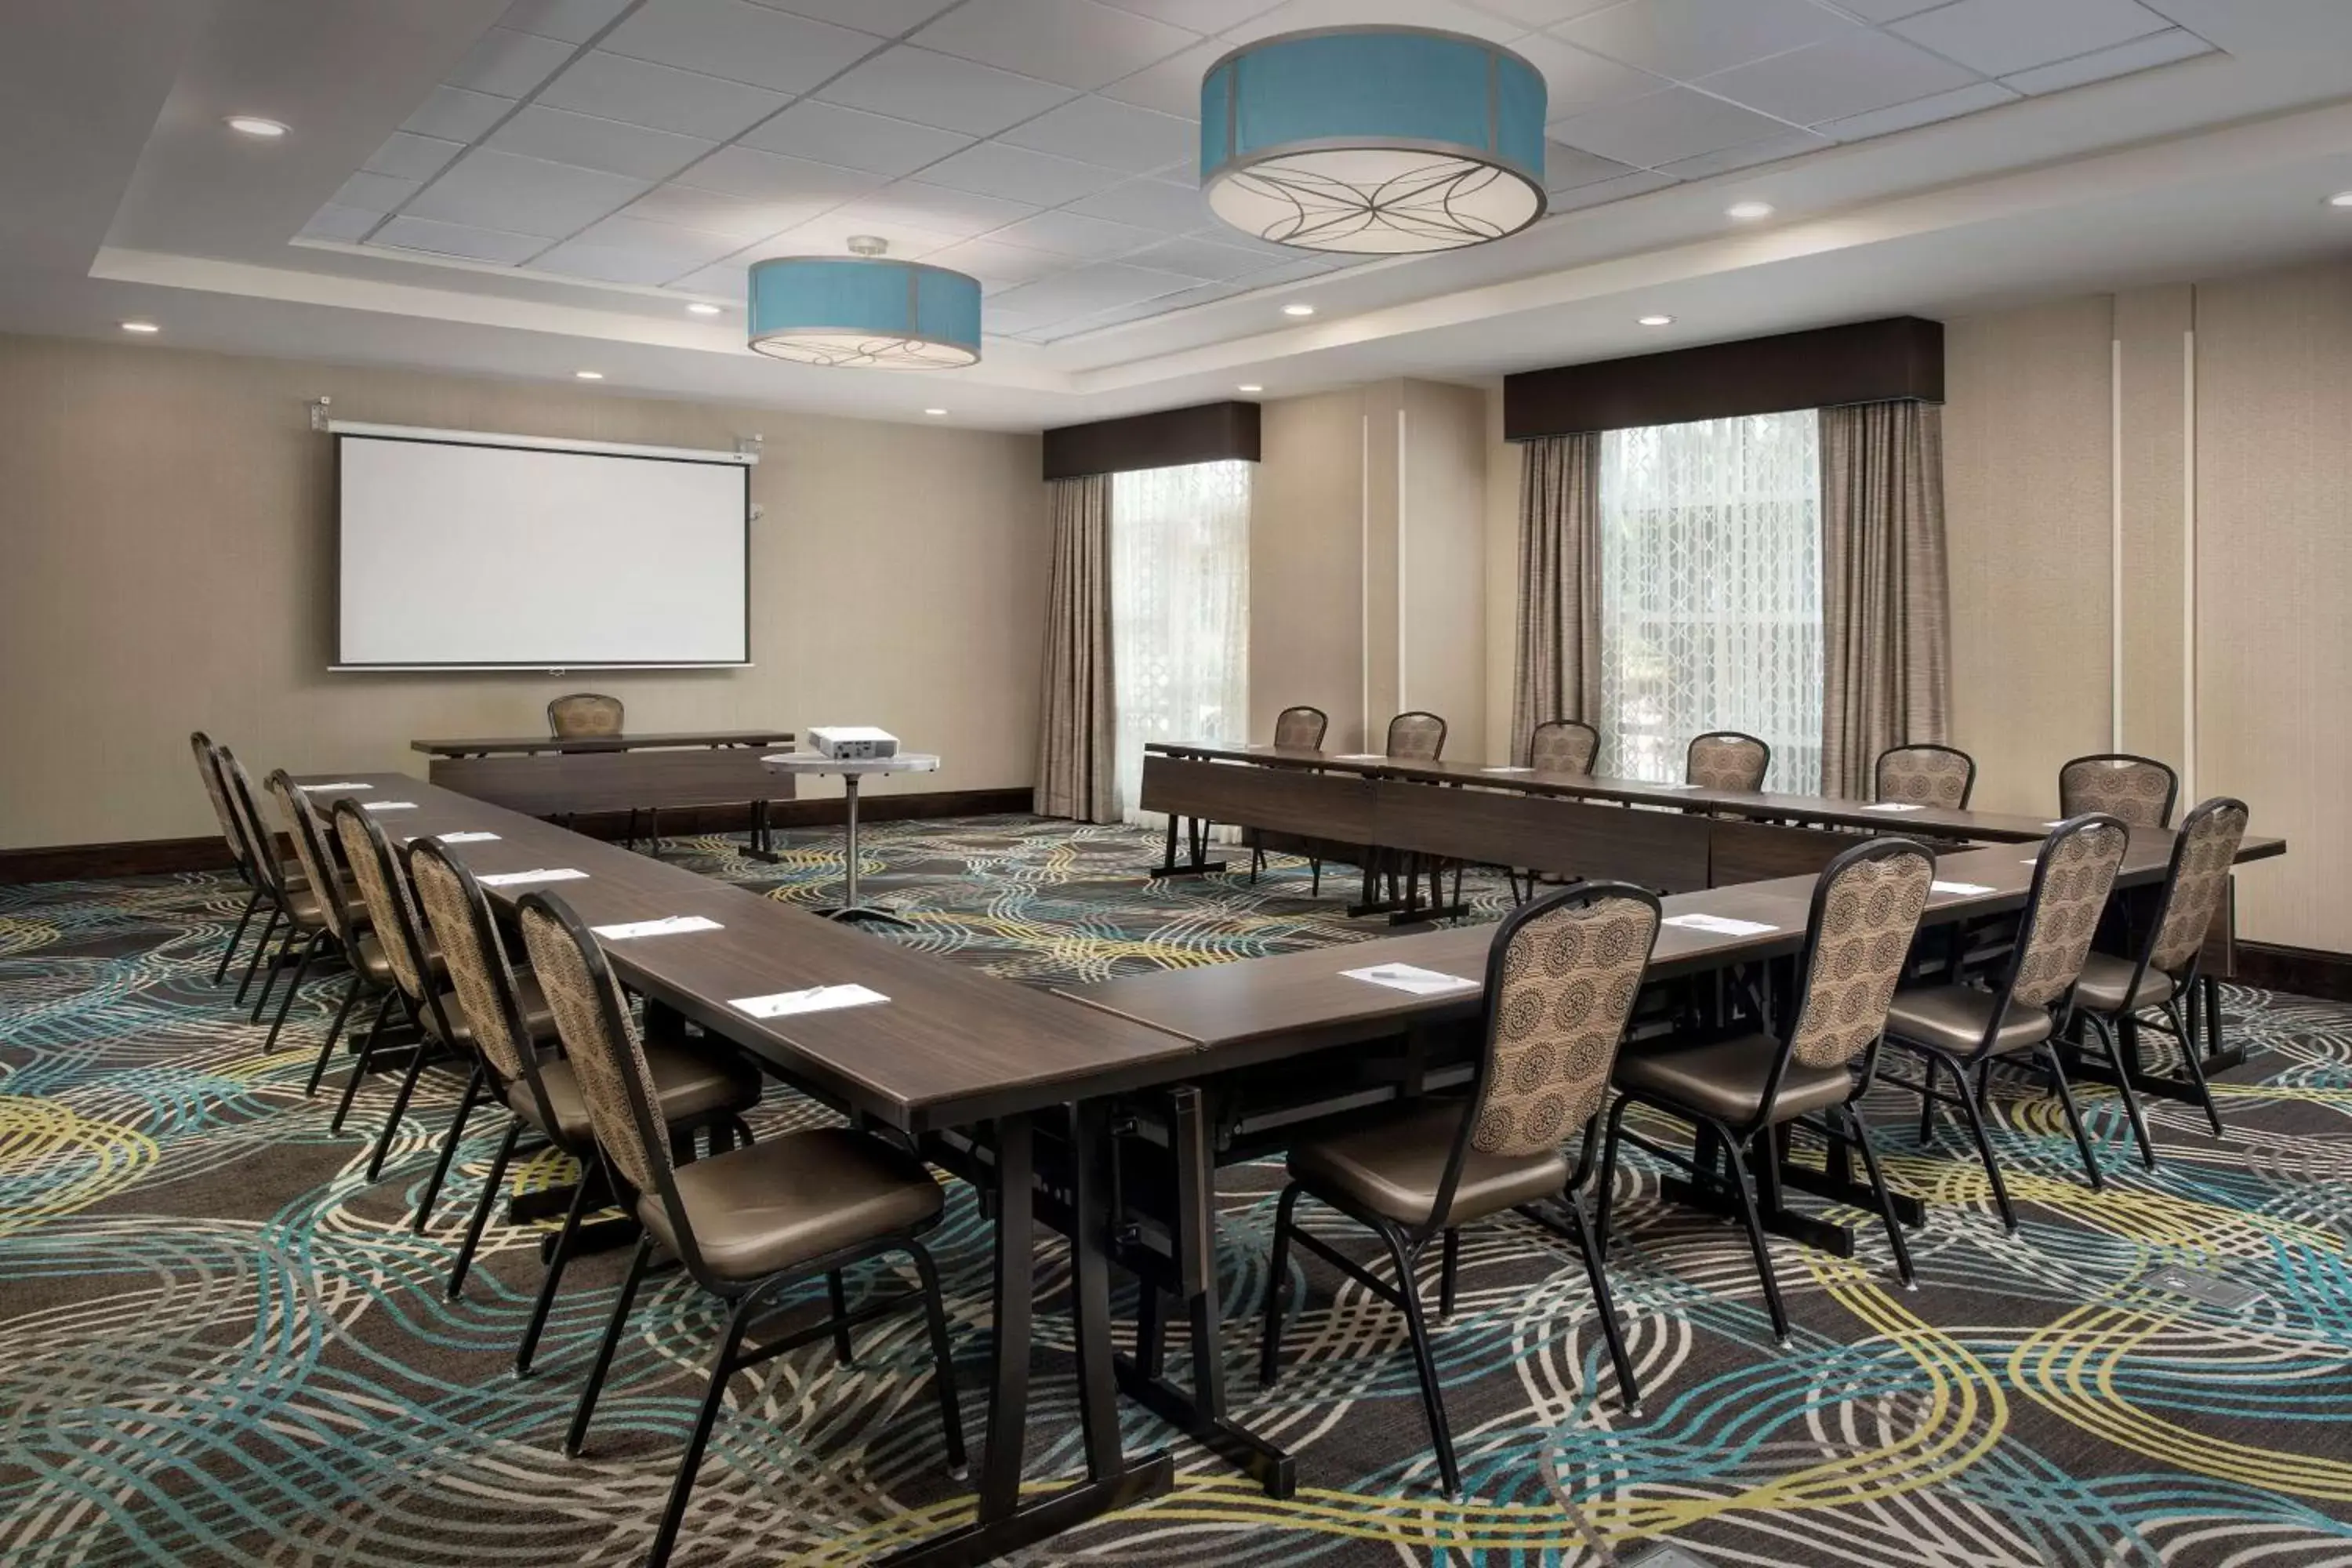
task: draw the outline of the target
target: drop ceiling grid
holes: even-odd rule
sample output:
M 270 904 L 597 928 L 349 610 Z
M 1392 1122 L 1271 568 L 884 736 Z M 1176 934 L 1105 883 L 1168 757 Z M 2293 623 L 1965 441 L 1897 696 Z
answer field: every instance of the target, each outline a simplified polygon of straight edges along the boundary
M 305 227 L 304 237 L 497 265 L 632 290 L 740 297 L 744 268 L 767 255 L 838 252 L 853 232 L 883 234 L 896 255 L 963 267 L 990 289 L 990 332 L 1042 342 L 1304 279 L 1352 263 L 1266 246 L 1218 226 L 1193 185 L 1192 90 L 1204 64 L 1234 45 L 1296 28 L 1369 22 L 1452 27 L 1517 47 L 1543 71 L 1554 92 L 1548 166 L 1555 212 L 1567 212 L 2189 58 L 2212 47 L 2163 16 L 2159 0 L 517 0 L 451 76 Z

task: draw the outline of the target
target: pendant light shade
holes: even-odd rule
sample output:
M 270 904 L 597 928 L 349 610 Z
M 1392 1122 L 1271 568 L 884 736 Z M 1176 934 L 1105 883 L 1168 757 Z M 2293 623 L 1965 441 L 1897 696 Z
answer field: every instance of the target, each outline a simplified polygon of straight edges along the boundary
M 1364 26 L 1281 34 L 1236 49 L 1212 67 L 1202 80 L 1201 173 L 1212 208 L 1223 221 L 1255 237 L 1300 248 L 1362 254 L 1400 254 L 1455 248 L 1498 239 L 1535 223 L 1545 212 L 1543 168 L 1547 90 L 1539 71 L 1513 52 L 1479 37 L 1410 27 Z
M 756 262 L 749 270 L 749 346 L 759 353 L 799 363 L 837 367 L 953 368 L 975 364 L 981 357 L 981 287 L 975 279 L 949 269 L 886 258 L 880 240 L 853 239 L 849 257 L 785 257 Z

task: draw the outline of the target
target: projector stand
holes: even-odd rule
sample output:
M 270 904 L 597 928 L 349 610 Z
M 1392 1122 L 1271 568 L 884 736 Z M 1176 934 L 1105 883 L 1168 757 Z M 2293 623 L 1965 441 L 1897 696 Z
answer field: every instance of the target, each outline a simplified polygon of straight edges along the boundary
M 862 906 L 859 901 L 860 849 L 858 805 L 860 775 L 856 771 L 845 771 L 843 775 L 845 807 L 845 873 L 842 905 L 816 910 L 823 918 L 857 923 L 866 922 L 913 930 L 911 922 L 885 910 Z

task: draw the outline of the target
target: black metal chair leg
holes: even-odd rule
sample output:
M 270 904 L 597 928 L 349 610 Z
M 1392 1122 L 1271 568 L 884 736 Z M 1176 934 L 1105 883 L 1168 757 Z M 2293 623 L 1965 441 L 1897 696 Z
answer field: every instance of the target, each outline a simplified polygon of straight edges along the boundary
M 287 966 L 295 943 L 301 934 L 299 927 L 289 920 L 284 931 L 278 950 L 266 964 L 262 986 L 248 1016 L 248 1022 L 258 1026 L 278 979 Z
M 926 1321 L 935 1364 L 935 1378 L 941 1415 L 950 1477 L 961 1479 L 968 1468 L 953 1364 L 952 1350 L 947 1329 L 942 1295 L 936 1267 L 928 1250 L 919 1243 L 909 1243 L 908 1248 L 915 1262 L 925 1298 Z
M 251 892 L 232 934 L 220 957 L 213 980 L 215 986 L 225 983 L 226 973 L 245 936 L 252 915 L 262 902 L 264 895 L 257 889 Z
M 383 993 L 364 1040 L 359 1047 L 359 1068 L 362 1070 L 383 1028 L 395 994 L 388 987 Z M 322 1045 L 320 1056 L 315 1061 L 306 1095 L 315 1096 L 332 1051 L 334 1038 L 331 1035 Z M 345 1113 L 348 1110 L 360 1074 L 356 1072 L 345 1087 L 341 1106 L 331 1126 L 331 1131 L 339 1131 Z M 359 977 L 355 974 L 353 980 L 355 989 Z
M 1425 1414 L 1447 1497 L 1458 1500 L 1462 1491 L 1459 1473 L 1416 1280 L 1412 1252 L 1400 1233 L 1387 1225 L 1373 1226 L 1387 1246 L 1396 1271 L 1400 1303 L 1405 1315 L 1423 1397 Z
M 1845 1118 L 1861 1154 L 1900 1275 L 1906 1289 L 1916 1289 L 1916 1280 L 1913 1261 L 1894 1207 L 1892 1194 L 1880 1164 L 1866 1121 L 1857 1104 L 1850 1103 L 1844 1109 Z
M 848 1310 L 845 1281 L 841 1270 L 835 1269 L 827 1272 L 826 1282 L 830 1310 L 835 1321 L 833 1337 L 837 1361 L 844 1367 L 855 1366 L 855 1352 L 849 1327 L 845 1320 Z
M 2133 1068 L 2126 1065 L 2120 1039 L 2120 1026 L 2111 1026 L 2106 1018 L 2095 1014 L 2083 1014 L 2098 1037 L 2108 1061 L 2140 1153 L 2144 1169 L 2154 1170 L 2158 1163 L 2156 1148 L 2138 1098 L 2131 1080 Z
M 479 1058 L 476 1059 L 450 1124 L 444 1136 L 440 1153 L 413 1216 L 412 1231 L 422 1236 L 447 1174 L 471 1110 L 478 1099 L 484 1080 L 484 1068 Z
M 311 936 L 304 946 L 265 1042 L 264 1055 L 274 1052 L 300 986 L 314 959 L 330 938 L 323 929 Z
M 516 1353 L 515 1375 L 521 1378 L 530 1375 L 535 1352 L 584 1212 L 591 1189 L 598 1184 L 593 1169 L 583 1166 L 546 1267 L 539 1293 Z
M 2105 1184 L 2096 1154 L 2066 1079 L 2054 1039 L 2044 1041 L 2042 1047 L 2046 1065 L 2084 1163 L 2089 1184 L 2094 1190 L 2103 1190 Z
M 1310 897 L 1319 897 L 1319 887 L 1321 865 L 1319 859 L 1310 859 Z
M 2012 1235 L 2019 1231 L 2018 1220 L 1974 1096 L 1969 1090 L 1966 1076 L 1956 1063 L 1947 1063 L 1959 1091 L 1956 1096 L 1989 1179 L 2005 1229 Z
M 1642 1396 L 1606 1275 L 1606 1269 L 1580 1197 L 1570 1192 L 1562 1198 L 1570 1227 L 1582 1257 L 1604 1337 L 1620 1385 L 1621 1403 L 1630 1415 L 1642 1415 Z
M 706 1445 L 723 1401 L 727 1383 L 734 1368 L 734 1357 L 752 1314 L 760 1294 L 756 1290 L 735 1304 L 713 1354 L 708 1385 L 680 1459 L 669 1498 L 646 1560 L 646 1568 L 664 1568 L 673 1551 Z
M 1611 1240 L 1613 1184 L 1623 1119 L 1632 1101 L 1621 1095 L 1612 1106 L 1608 1119 L 1601 1167 L 1595 1191 L 1594 1243 L 1598 1254 L 1605 1262 Z
M 2167 1014 L 2180 1043 L 2184 1068 L 2194 1085 L 2209 1121 L 2213 1137 L 2224 1136 L 2223 1125 L 2205 1075 L 2200 1048 L 2201 1038 L 2189 1028 L 2176 996 L 2164 1004 Z M 2216 1003 L 2214 1014 L 2218 1025 L 2218 1006 Z M 2218 1027 L 2213 1032 L 2218 1038 Z
M 1259 1376 L 1262 1386 L 1271 1387 L 1279 1377 L 1278 1353 L 1282 1321 L 1282 1296 L 1287 1276 L 1289 1236 L 1300 1188 L 1293 1183 L 1285 1186 L 1278 1201 L 1269 1268 L 1266 1300 L 1262 1332 Z
M 341 1001 L 320 1047 L 306 1089 L 306 1095 L 314 1095 L 334 1047 L 353 1009 L 363 985 L 363 977 L 355 968 L 351 975 Z
M 365 1173 L 365 1180 L 372 1184 L 380 1178 L 382 1168 L 426 1062 L 426 1042 L 421 1039 L 416 1042 L 393 1103 L 376 1139 Z
M 614 1301 L 605 1331 L 593 1362 L 565 1440 L 564 1450 L 567 1458 L 576 1458 L 583 1447 L 592 1415 L 609 1371 L 610 1364 L 641 1282 L 650 1264 L 655 1244 L 650 1236 L 641 1237 Z
M 233 1005 L 242 1005 L 261 962 L 269 950 L 269 943 L 282 913 L 279 908 L 273 902 L 255 947 L 249 956 Z
M 396 999 L 405 1010 L 406 1005 L 395 988 L 387 988 L 383 1003 L 380 1006 L 376 1020 L 345 1083 L 337 1110 L 330 1124 L 330 1133 L 339 1135 L 353 1102 L 358 1086 L 369 1075 L 373 1055 L 379 1045 L 389 1010 Z
M 1935 1137 L 1935 1093 L 1939 1065 L 1936 1058 L 1923 1055 L 1922 1089 L 1917 1137 L 1918 1142 L 1924 1145 L 1932 1142 Z
M 1784 1349 L 1790 1344 L 1789 1324 L 1762 1226 L 1748 1167 L 1748 1150 L 1736 1141 L 1727 1129 L 1715 1123 L 1715 1130 L 1723 1142 L 1729 1179 L 1739 1200 L 1741 1214 L 1759 1273 L 1776 1339 Z
M 503 1176 L 524 1126 L 520 1118 L 510 1116 L 508 1128 L 494 1157 L 463 1239 L 455 1257 L 446 1291 L 450 1300 L 458 1299 L 486 1223 L 502 1188 Z
M 1454 1310 L 1460 1247 L 1459 1230 L 1449 1228 L 1443 1233 L 1439 1314 L 1441 1318 L 1450 1318 Z

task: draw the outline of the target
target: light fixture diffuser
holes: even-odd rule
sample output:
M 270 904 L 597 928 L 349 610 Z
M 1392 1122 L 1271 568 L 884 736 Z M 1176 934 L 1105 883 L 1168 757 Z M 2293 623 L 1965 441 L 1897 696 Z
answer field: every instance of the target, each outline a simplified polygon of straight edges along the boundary
M 981 287 L 976 279 L 953 270 L 885 258 L 885 241 L 861 237 L 850 240 L 850 257 L 779 257 L 752 264 L 749 284 L 749 346 L 756 352 L 797 363 L 826 366 L 915 369 L 958 368 L 976 363 L 981 356 Z

